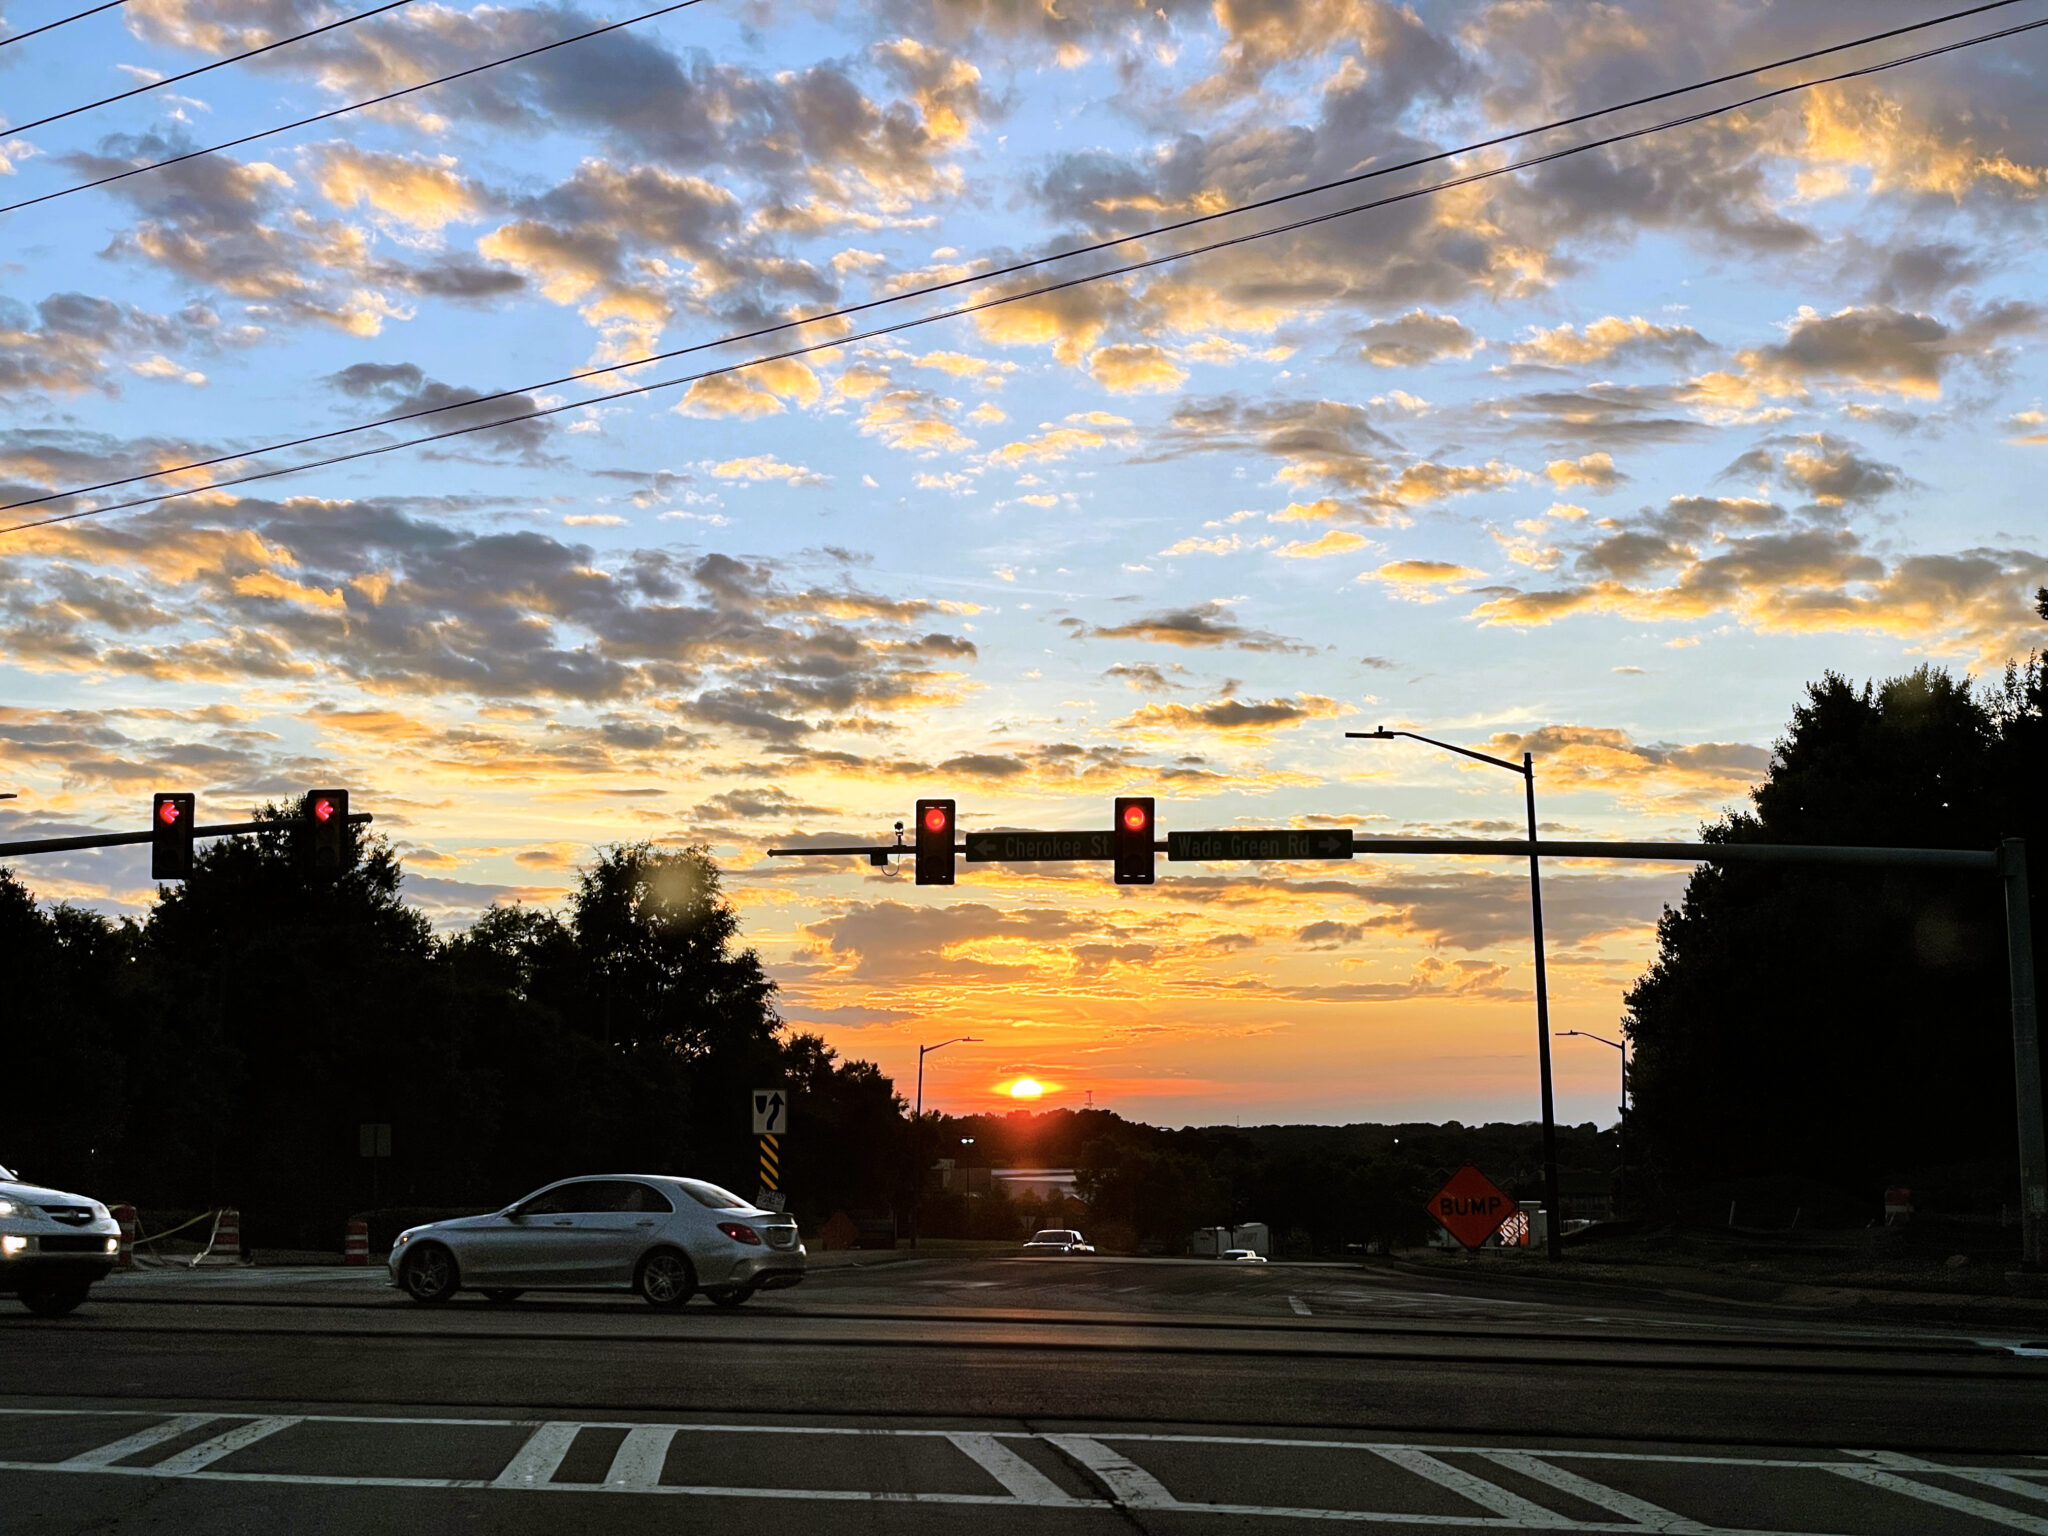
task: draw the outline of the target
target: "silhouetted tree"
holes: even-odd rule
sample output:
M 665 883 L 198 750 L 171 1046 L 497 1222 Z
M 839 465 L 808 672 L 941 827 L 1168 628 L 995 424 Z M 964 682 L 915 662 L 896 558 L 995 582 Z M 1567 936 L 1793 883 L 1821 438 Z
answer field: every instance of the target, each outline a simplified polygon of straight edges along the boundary
M 1866 1207 L 1888 1181 L 1979 1188 L 1992 1207 L 2014 1197 L 2006 1171 L 2016 1163 L 2010 1029 L 2000 888 L 1989 877 L 1929 871 L 1731 865 L 1697 870 L 1680 905 L 1662 915 L 1656 962 L 1626 995 L 1634 1051 L 1632 1143 L 1670 1190 L 1706 1189 L 1764 1177 L 1816 1179 Z M 1859 844 L 1990 849 L 2005 835 L 2030 835 L 2037 869 L 2044 832 L 2039 786 L 2048 780 L 2043 724 L 2044 659 L 2038 656 L 1987 691 L 1931 667 L 1861 690 L 1833 672 L 1810 686 L 1748 810 L 1702 829 L 1706 841 Z

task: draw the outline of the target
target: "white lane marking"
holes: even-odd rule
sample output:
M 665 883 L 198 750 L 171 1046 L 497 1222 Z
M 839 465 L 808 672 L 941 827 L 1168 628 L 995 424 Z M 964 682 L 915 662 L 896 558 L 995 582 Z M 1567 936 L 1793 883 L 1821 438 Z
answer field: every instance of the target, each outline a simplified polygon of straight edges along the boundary
M 2030 1468 L 2023 1476 L 1993 1468 L 1947 1465 L 1902 1453 L 1886 1451 L 1851 1451 L 1846 1453 L 1865 1458 L 1874 1465 L 1896 1472 L 1945 1475 L 2041 1501 L 2048 1501 L 2048 1489 L 2030 1479 L 2041 1474 Z
M 1437 1458 L 1416 1447 L 1376 1448 L 1376 1455 L 1495 1514 L 1533 1529 L 1563 1529 L 1579 1523 Z
M 1150 1474 L 1096 1439 L 1087 1436 L 1054 1434 L 1043 1436 L 1045 1440 L 1084 1466 L 1107 1486 L 1116 1501 L 1127 1507 L 1142 1509 L 1168 1509 L 1182 1507 L 1170 1492 Z
M 108 1467 L 114 1462 L 184 1435 L 214 1421 L 220 1416 L 209 1414 L 180 1414 L 116 1441 L 75 1455 L 56 1465 L 65 1468 L 88 1470 Z
M 493 1486 L 522 1488 L 546 1485 L 552 1478 L 583 1425 L 575 1422 L 549 1421 L 538 1426 L 493 1482 Z
M 1313 1316 L 1310 1306 L 1298 1295 L 1289 1295 L 1287 1299 L 1290 1306 L 1294 1313 L 1301 1316 Z
M 255 1419 L 186 1449 L 152 1465 L 150 1470 L 160 1475 L 178 1476 L 201 1470 L 222 1459 L 277 1432 L 300 1422 L 296 1416 L 278 1416 Z
M 1085 1505 L 1101 1506 L 1095 1501 L 1075 1498 L 1065 1493 L 1053 1481 L 992 1435 L 984 1433 L 949 1432 L 947 1438 L 1007 1490 L 1018 1501 L 1036 1506 L 1079 1507 Z
M 1696 1536 L 1711 1531 L 1710 1527 L 1639 1498 L 1553 1466 L 1536 1454 L 1506 1450 L 1481 1453 L 1490 1461 L 1591 1504 L 1607 1509 L 1651 1531 L 1671 1536 Z
M 1827 1470 L 1849 1479 L 2039 1536 L 2048 1536 L 2048 1520 L 1950 1490 L 1916 1482 L 1908 1477 L 1868 1465 L 1836 1463 Z
M 604 1481 L 606 1488 L 643 1490 L 659 1486 L 670 1447 L 677 1433 L 677 1427 L 666 1425 L 641 1425 L 628 1431 L 613 1459 Z

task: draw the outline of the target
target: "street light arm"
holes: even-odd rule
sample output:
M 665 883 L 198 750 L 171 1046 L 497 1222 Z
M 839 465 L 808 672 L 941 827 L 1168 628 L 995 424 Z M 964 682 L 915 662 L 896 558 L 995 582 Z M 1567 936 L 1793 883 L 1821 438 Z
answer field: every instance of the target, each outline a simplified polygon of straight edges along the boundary
M 1533 772 L 1531 766 L 1502 759 L 1454 744 L 1441 741 L 1410 731 L 1380 729 L 1370 732 L 1345 732 L 1346 737 L 1354 739 L 1390 739 L 1401 737 L 1412 739 L 1476 760 L 1506 769 L 1519 775 L 1527 776 Z
M 1627 1048 L 1624 1043 L 1610 1040 L 1587 1031 L 1573 1030 L 1557 1032 L 1560 1036 L 1574 1036 L 1594 1039 L 1599 1042 L 1626 1053 Z

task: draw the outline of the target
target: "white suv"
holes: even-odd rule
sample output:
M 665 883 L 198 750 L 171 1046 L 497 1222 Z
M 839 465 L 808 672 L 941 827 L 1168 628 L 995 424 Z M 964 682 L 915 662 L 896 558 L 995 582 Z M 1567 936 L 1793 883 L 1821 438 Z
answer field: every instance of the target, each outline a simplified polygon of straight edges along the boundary
M 0 1292 L 13 1292 L 30 1311 L 43 1316 L 61 1316 L 85 1300 L 91 1285 L 111 1271 L 119 1258 L 120 1228 L 105 1205 L 88 1198 L 23 1183 L 12 1170 L 0 1166 Z

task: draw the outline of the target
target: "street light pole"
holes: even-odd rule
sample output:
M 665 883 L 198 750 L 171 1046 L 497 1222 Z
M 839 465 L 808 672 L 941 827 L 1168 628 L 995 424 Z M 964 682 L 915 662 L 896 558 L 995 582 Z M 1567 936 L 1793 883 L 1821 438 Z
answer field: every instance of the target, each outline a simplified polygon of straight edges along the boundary
M 1381 727 L 1371 732 L 1346 732 L 1346 738 L 1384 740 L 1408 738 L 1516 773 L 1524 778 L 1527 815 L 1539 1053 L 1540 1091 L 1542 1117 L 1547 1256 L 1554 1260 L 1562 1258 L 1562 1218 L 1557 1159 L 1545 955 L 1542 922 L 1539 860 L 1536 853 L 1537 827 L 1534 793 L 1533 755 L 1525 751 L 1520 764 L 1411 732 Z
M 932 1045 L 919 1045 L 916 1097 L 916 1118 L 921 1120 L 922 1110 L 922 1086 L 924 1071 L 924 1059 L 926 1055 L 953 1043 L 980 1043 L 980 1037 L 957 1037 Z
M 924 1176 L 922 1144 L 924 1136 L 922 1121 L 922 1088 L 925 1056 L 948 1045 L 956 1043 L 979 1043 L 981 1037 L 956 1037 L 933 1045 L 919 1045 L 915 1110 L 913 1124 L 913 1134 L 919 1148 L 918 1181 L 911 1210 L 910 1246 L 914 1249 L 918 1246 L 918 1218 L 924 1190 Z
M 1628 1055 L 1626 1042 L 1610 1040 L 1588 1032 L 1575 1029 L 1557 1032 L 1559 1037 L 1576 1037 L 1589 1038 L 1619 1051 L 1621 1064 L 1621 1097 L 1618 1104 L 1619 1120 L 1617 1138 L 1621 1164 L 1620 1180 L 1624 1194 L 1616 1199 L 1616 1215 L 1621 1216 L 1626 1192 L 1626 1116 L 1628 1104 Z

